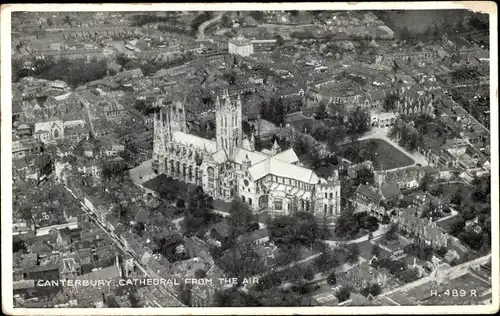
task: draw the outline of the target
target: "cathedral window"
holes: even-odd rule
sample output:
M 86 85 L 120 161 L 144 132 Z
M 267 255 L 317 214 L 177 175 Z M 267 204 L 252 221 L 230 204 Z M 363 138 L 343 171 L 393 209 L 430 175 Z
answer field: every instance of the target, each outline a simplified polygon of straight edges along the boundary
M 283 208 L 283 201 L 280 199 L 278 199 L 274 201 L 274 209 L 277 210 L 282 210 Z
M 210 168 L 207 168 L 208 180 L 208 184 L 209 188 L 214 188 L 215 181 L 214 174 L 214 169 L 212 167 L 208 167 Z

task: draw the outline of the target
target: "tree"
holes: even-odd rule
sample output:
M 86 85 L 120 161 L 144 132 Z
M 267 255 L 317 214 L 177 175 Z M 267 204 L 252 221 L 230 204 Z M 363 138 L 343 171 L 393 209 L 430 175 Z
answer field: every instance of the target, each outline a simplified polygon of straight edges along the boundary
M 380 247 L 376 244 L 375 243 L 372 247 L 371 255 L 376 257 L 379 258 L 381 254 L 381 252 Z
M 252 211 L 249 206 L 245 203 L 238 199 L 231 200 L 230 208 L 229 225 L 230 225 L 235 236 L 237 236 L 247 232 L 252 228 L 251 224 L 256 221 L 256 219 Z
M 37 231 L 36 222 L 34 216 L 32 212 L 31 206 L 25 206 L 20 209 L 20 213 L 21 217 L 27 224 L 27 225 L 31 224 L 34 230 L 35 235 Z
M 129 291 L 128 298 L 131 305 L 131 307 L 141 307 L 140 301 L 138 297 L 137 298 L 137 293 L 135 291 L 131 291 L 130 293 Z
M 284 122 L 284 120 L 286 109 L 282 99 L 273 96 L 270 100 L 261 104 L 261 117 L 273 123 L 277 126 L 281 126 Z
M 20 239 L 14 239 L 13 242 L 13 253 L 21 252 L 26 254 L 27 250 L 24 240 Z
M 409 30 L 407 26 L 404 26 L 401 31 L 400 36 L 401 40 L 406 41 L 404 42 L 408 42 L 410 39 L 410 34 Z
M 333 254 L 333 253 L 327 250 L 324 250 L 321 254 L 321 255 L 316 258 L 313 263 L 316 268 L 321 271 L 328 270 L 334 267 L 338 266 L 339 262 L 338 261 Z
M 183 223 L 184 228 L 187 233 L 195 233 L 199 234 L 203 233 L 206 227 L 215 220 L 212 204 L 214 198 L 204 193 L 202 188 L 198 186 L 190 190 L 188 194 L 188 202 L 184 212 L 185 216 Z
M 185 203 L 184 199 L 177 199 L 176 203 L 176 207 L 180 209 L 184 209 L 185 205 Z
M 106 161 L 103 163 L 102 170 L 102 177 L 107 180 L 115 179 L 119 179 L 124 180 L 125 172 L 128 169 L 123 161 L 114 162 L 116 161 Z
M 358 245 L 354 243 L 355 244 L 350 245 L 348 249 L 348 254 L 346 258 L 347 262 L 351 264 L 355 264 L 358 263 L 359 259 L 359 255 L 360 253 Z
M 376 296 L 380 294 L 381 294 L 382 290 L 379 284 L 372 284 L 370 290 L 370 294 L 374 295 L 372 296 Z
M 219 261 L 220 267 L 223 268 L 228 276 L 237 278 L 241 280 L 246 277 L 264 272 L 265 268 L 263 260 L 257 252 L 254 244 L 249 243 L 247 244 L 239 244 L 230 248 L 226 251 L 224 253 Z
M 179 299 L 181 302 L 182 303 L 187 306 L 191 306 L 192 302 L 192 298 L 191 293 L 192 286 L 191 284 L 187 284 L 183 282 L 181 282 L 181 284 L 179 288 L 178 287 Z
M 396 94 L 389 94 L 385 99 L 383 105 L 383 107 L 384 111 L 388 112 L 393 110 L 396 108 L 397 102 L 398 100 L 399 102 L 399 96 Z
M 337 281 L 336 278 L 335 273 L 334 271 L 330 273 L 327 278 L 327 283 L 330 285 L 335 285 Z
M 450 202 L 458 206 L 459 206 L 462 204 L 463 196 L 464 198 L 464 193 L 462 189 L 460 188 L 457 190 L 456 190 L 452 197 L 451 196 Z
M 309 281 L 313 280 L 315 275 L 315 274 L 312 268 L 310 266 L 308 267 L 307 267 L 304 273 L 304 278 Z
M 285 42 L 283 37 L 282 36 L 278 34 L 278 35 L 275 36 L 276 41 L 276 45 L 279 46 L 283 46 Z
M 354 111 L 351 112 L 348 118 L 348 129 L 349 133 L 356 135 L 361 135 L 369 130 L 370 126 L 370 114 L 365 110 L 358 106 Z
M 356 218 L 353 213 L 353 208 L 348 208 L 340 215 L 337 221 L 335 228 L 335 235 L 339 237 L 344 239 L 348 239 L 353 237 L 359 232 L 360 228 L 359 222 Z
M 335 295 L 337 298 L 339 303 L 340 303 L 349 299 L 350 295 L 352 289 L 351 288 L 347 286 L 343 286 Z
M 394 223 L 390 225 L 389 229 L 385 235 L 385 239 L 388 241 L 393 241 L 397 239 L 398 228 L 397 224 Z
M 196 278 L 200 279 L 205 278 L 207 274 L 205 270 L 201 269 L 197 269 L 199 270 L 196 270 L 194 274 Z
M 223 14 L 221 20 L 221 26 L 225 28 L 229 28 L 232 27 L 232 21 L 229 15 L 227 14 Z
M 432 181 L 432 178 L 427 172 L 422 178 L 420 181 L 420 189 L 425 192 L 427 192 Z
M 460 217 L 456 219 L 456 221 L 452 224 L 451 225 L 451 234 L 455 236 L 458 236 L 464 231 L 466 223 L 464 219 L 461 217 Z
M 264 18 L 264 12 L 260 11 L 251 11 L 249 12 L 248 12 L 250 16 L 254 19 L 259 22 L 263 20 Z
M 121 307 L 118 303 L 115 297 L 111 295 L 106 298 L 105 303 L 108 308 L 117 308 Z
M 268 226 L 270 238 L 278 247 L 285 248 L 291 245 L 302 245 L 311 247 L 321 235 L 321 233 L 312 214 L 303 212 L 298 212 L 293 216 L 283 216 L 273 219 Z
M 358 170 L 356 174 L 356 178 L 354 184 L 354 185 L 358 186 L 360 184 L 373 184 L 374 180 L 374 172 L 367 168 L 363 168 L 359 170 Z
M 317 109 L 316 113 L 316 117 L 318 120 L 322 120 L 326 118 L 327 116 L 326 107 L 324 103 L 321 103 Z
M 395 274 L 398 278 L 400 280 L 403 282 L 408 283 L 415 281 L 419 278 L 419 273 L 417 269 L 411 268 L 407 268 L 395 273 Z

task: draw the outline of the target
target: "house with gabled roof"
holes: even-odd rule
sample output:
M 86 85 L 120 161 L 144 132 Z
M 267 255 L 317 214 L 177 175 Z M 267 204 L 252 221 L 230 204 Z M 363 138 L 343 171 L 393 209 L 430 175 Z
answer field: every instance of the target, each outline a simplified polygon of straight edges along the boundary
M 432 219 L 417 217 L 417 210 L 409 208 L 400 210 L 392 220 L 398 225 L 400 232 L 408 235 L 418 242 L 436 248 L 446 247 L 448 243 L 448 236 Z

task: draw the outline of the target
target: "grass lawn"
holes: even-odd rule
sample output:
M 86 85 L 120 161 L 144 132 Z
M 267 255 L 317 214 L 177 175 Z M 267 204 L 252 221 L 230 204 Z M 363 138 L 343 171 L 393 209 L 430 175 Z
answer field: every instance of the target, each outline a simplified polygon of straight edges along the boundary
M 388 10 L 384 12 L 385 16 L 382 20 L 398 34 L 406 26 L 411 33 L 423 33 L 429 25 L 432 26 L 435 24 L 440 25 L 445 22 L 449 22 L 453 25 L 462 20 L 471 13 L 466 10 L 436 10 L 428 11 L 424 14 L 417 10 L 406 10 L 402 12 L 398 10 Z
M 357 141 L 352 144 L 346 144 L 342 149 L 341 156 L 355 163 L 361 163 L 372 157 L 372 161 L 375 169 L 380 169 L 383 164 L 383 169 L 388 169 L 399 168 L 411 165 L 415 163 L 415 161 L 399 150 L 384 140 L 378 139 L 367 139 L 365 140 Z M 371 142 L 373 144 L 374 148 L 373 152 L 367 154 L 367 158 L 359 154 L 361 150 L 370 147 L 366 146 Z
M 451 232 L 451 227 L 453 223 L 457 222 L 459 216 L 455 216 L 450 218 L 437 222 L 437 225 L 443 229 L 445 231 L 449 233 Z
M 435 187 L 440 186 L 444 196 L 453 196 L 457 190 L 461 189 L 463 193 L 467 192 L 472 189 L 472 186 L 467 185 L 462 183 L 451 183 L 447 184 L 437 184 Z

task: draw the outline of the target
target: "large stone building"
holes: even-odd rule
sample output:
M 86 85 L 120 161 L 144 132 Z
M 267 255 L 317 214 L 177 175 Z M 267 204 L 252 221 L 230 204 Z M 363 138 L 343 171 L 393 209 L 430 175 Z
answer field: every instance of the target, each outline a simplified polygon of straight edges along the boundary
M 242 105 L 239 95 L 233 100 L 225 90 L 222 97 L 216 99 L 216 140 L 206 139 L 189 134 L 187 130 L 186 115 L 182 101 L 172 102 L 161 108 L 154 121 L 153 171 L 158 174 L 163 173 L 176 179 L 201 186 L 205 192 L 218 199 L 229 201 L 237 196 L 255 211 L 267 209 L 272 215 L 288 214 L 298 211 L 311 212 L 330 223 L 340 214 L 340 184 L 337 173 L 329 179 L 319 178 L 312 170 L 302 167 L 293 149 L 282 151 L 276 142 L 271 150 L 256 151 L 254 136 L 244 137 L 242 129 Z
M 228 43 L 228 51 L 229 53 L 246 57 L 251 55 L 255 52 L 254 51 L 253 43 L 250 41 L 241 36 L 229 40 Z

